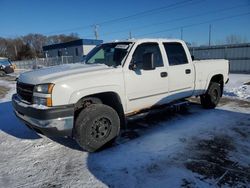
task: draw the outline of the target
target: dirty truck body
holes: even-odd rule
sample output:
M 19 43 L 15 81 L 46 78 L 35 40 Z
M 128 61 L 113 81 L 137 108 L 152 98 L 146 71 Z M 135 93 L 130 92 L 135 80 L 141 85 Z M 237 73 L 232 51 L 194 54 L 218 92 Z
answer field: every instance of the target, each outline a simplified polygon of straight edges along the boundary
M 69 64 L 46 68 L 24 73 L 19 76 L 17 83 L 17 93 L 13 95 L 12 101 L 15 113 L 26 125 L 40 133 L 50 135 L 71 136 L 87 151 L 95 151 L 104 145 L 113 141 L 119 134 L 120 128 L 125 124 L 127 116 L 146 108 L 150 108 L 157 105 L 168 104 L 180 99 L 184 99 L 193 96 L 200 96 L 202 106 L 206 108 L 215 108 L 218 103 L 223 91 L 224 86 L 228 80 L 229 65 L 227 60 L 207 60 L 197 61 L 193 60 L 185 43 L 180 40 L 156 39 L 139 39 L 137 40 L 130 40 L 107 43 L 102 44 L 93 49 L 87 56 L 84 63 Z

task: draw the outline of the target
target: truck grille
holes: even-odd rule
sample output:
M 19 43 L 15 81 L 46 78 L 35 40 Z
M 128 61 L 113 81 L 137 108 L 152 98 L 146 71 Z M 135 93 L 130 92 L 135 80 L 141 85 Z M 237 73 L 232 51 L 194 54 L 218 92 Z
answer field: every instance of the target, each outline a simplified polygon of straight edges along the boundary
M 17 93 L 21 99 L 26 101 L 30 103 L 32 103 L 33 92 L 34 86 L 35 85 L 28 84 L 17 82 L 16 89 L 17 89 Z

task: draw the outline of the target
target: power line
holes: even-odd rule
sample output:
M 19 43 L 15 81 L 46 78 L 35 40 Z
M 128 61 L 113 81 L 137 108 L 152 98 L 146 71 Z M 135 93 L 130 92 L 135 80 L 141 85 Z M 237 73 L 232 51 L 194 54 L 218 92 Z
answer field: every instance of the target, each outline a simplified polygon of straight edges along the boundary
M 140 17 L 141 16 L 145 16 L 149 14 L 152 14 L 159 13 L 160 10 L 166 10 L 179 8 L 179 7 L 191 2 L 196 3 L 198 2 L 193 2 L 195 0 L 185 0 L 183 1 L 182 1 L 175 3 L 160 7 L 140 12 L 127 16 L 117 18 L 101 22 L 100 22 L 95 25 L 99 25 L 99 26 L 113 23 L 117 22 L 121 22 L 127 20 Z M 94 25 L 92 23 L 91 25 L 87 25 L 78 27 L 61 30 L 60 30 L 49 32 L 43 33 L 46 34 L 50 34 L 64 32 L 80 30 L 84 29 L 88 29 Z M 197 1 L 199 2 L 201 1 Z
M 143 35 L 138 35 L 135 37 L 140 37 L 148 35 L 156 34 L 161 33 L 168 31 L 177 30 L 177 29 L 179 30 L 181 28 L 186 28 L 195 26 L 200 25 L 201 25 L 205 24 L 219 21 L 233 18 L 237 17 L 246 16 L 244 15 L 249 15 L 250 13 L 250 12 L 248 12 L 246 13 L 240 14 L 224 17 L 219 18 L 210 20 L 203 22 L 191 24 L 181 26 L 168 29 L 166 29 L 154 32 L 142 34 Z
M 163 10 L 168 9 L 166 10 L 173 8 L 178 8 L 179 5 L 183 5 L 183 4 L 185 5 L 186 3 L 193 2 L 193 0 L 186 0 L 179 2 L 168 5 L 161 7 L 152 9 L 145 11 L 144 11 L 137 13 L 127 16 L 118 18 L 112 20 L 106 21 L 99 23 L 99 25 L 108 24 L 115 22 L 119 22 L 132 18 L 137 18 L 139 16 L 144 16 L 155 12 L 159 13 L 160 10 Z
M 134 14 L 127 16 L 114 19 L 107 21 L 101 22 L 97 25 L 101 24 L 103 25 L 120 21 L 129 20 L 129 19 L 141 16 L 146 16 L 146 14 L 153 13 L 159 13 L 159 11 L 166 10 L 167 8 L 170 9 L 176 9 L 182 6 L 179 5 L 186 6 L 191 4 L 189 3 L 195 4 L 201 1 L 185 0 L 187 1 L 183 1 L 176 3 L 164 6 L 158 8 L 152 9 Z M 144 29 L 147 27 L 152 27 L 158 25 L 179 21 L 192 18 L 194 17 L 203 16 L 205 15 L 214 13 L 228 10 L 237 8 L 249 6 L 249 4 L 245 4 L 239 6 L 222 9 L 194 15 L 186 17 L 183 17 L 175 19 L 162 22 L 153 24 L 136 27 L 132 30 L 130 31 L 133 31 L 137 29 Z M 56 33 L 75 30 L 86 28 L 93 27 L 93 25 L 87 25 L 89 26 L 85 26 L 68 29 L 58 31 L 54 32 L 49 32 L 52 33 Z M 104 33 L 102 36 L 118 33 L 128 32 L 129 31 L 124 31 L 125 29 L 122 30 L 108 33 Z M 172 28 L 171 30 L 181 29 L 178 27 L 176 28 Z M 92 35 L 90 36 L 85 36 L 88 37 L 92 37 Z M 144 35 L 140 35 L 138 36 L 142 36 Z M 178 4 L 178 7 L 174 7 L 177 6 Z M 182 27 L 183 28 L 187 26 Z
M 147 28 L 148 27 L 152 27 L 158 25 L 166 24 L 167 23 L 171 23 L 177 21 L 187 20 L 188 19 L 197 17 L 211 14 L 220 12 L 234 9 L 248 6 L 250 5 L 244 4 L 239 6 L 227 8 L 217 10 L 209 11 L 204 13 L 196 14 L 191 16 L 187 16 L 175 19 L 165 21 L 156 23 L 154 24 L 148 24 L 143 26 L 135 27 L 134 26 L 133 31 Z M 104 33 L 102 36 L 110 35 L 111 34 L 123 33 L 127 33 L 126 29 L 122 29 L 124 30 L 113 31 L 115 32 Z
M 156 8 L 140 12 L 127 16 L 117 18 L 101 22 L 100 22 L 94 25 L 104 25 L 114 23 L 119 21 L 120 22 L 127 21 L 131 19 L 136 19 L 142 16 L 145 16 L 154 14 L 159 13 L 166 10 L 175 10 L 175 9 L 189 5 L 196 4 L 205 1 L 200 0 L 196 1 L 192 0 L 184 0 L 179 2 L 171 4 Z M 91 24 L 89 25 L 81 26 L 77 27 L 60 30 L 59 30 L 48 32 L 43 33 L 44 35 L 48 35 L 57 33 L 61 33 L 65 32 L 74 31 L 80 30 L 89 29 L 94 26 Z
M 49 35 L 51 34 L 62 33 L 67 32 L 80 30 L 87 29 L 91 28 L 93 25 L 87 25 L 85 26 L 72 28 L 68 29 L 60 30 L 49 32 L 42 33 L 45 35 Z

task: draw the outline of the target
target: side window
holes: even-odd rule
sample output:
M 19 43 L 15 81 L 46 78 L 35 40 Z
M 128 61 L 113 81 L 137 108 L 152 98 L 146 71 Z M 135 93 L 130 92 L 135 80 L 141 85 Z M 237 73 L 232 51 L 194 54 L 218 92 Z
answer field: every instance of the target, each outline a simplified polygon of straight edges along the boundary
M 133 60 L 135 64 L 138 69 L 142 69 L 142 65 L 143 55 L 146 53 L 152 53 L 154 54 L 155 66 L 156 67 L 161 67 L 163 66 L 163 62 L 161 54 L 159 47 L 157 43 L 144 43 L 146 44 L 142 44 L 137 47 L 133 55 Z
M 168 60 L 170 66 L 175 65 L 187 64 L 188 62 L 187 58 L 186 53 L 181 43 L 165 43 L 163 44 L 165 49 L 165 50 L 167 54 Z

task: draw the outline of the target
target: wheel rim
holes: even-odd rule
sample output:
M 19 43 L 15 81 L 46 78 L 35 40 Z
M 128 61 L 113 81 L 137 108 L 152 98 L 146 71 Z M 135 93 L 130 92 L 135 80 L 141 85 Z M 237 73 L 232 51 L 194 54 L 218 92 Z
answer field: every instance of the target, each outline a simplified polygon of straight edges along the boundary
M 212 92 L 212 93 L 211 97 L 212 101 L 217 101 L 218 97 L 218 93 L 217 89 L 214 89 Z
M 92 125 L 91 130 L 91 136 L 97 141 L 103 140 L 109 136 L 111 131 L 111 122 L 108 118 L 104 117 L 103 117 L 96 119 Z

